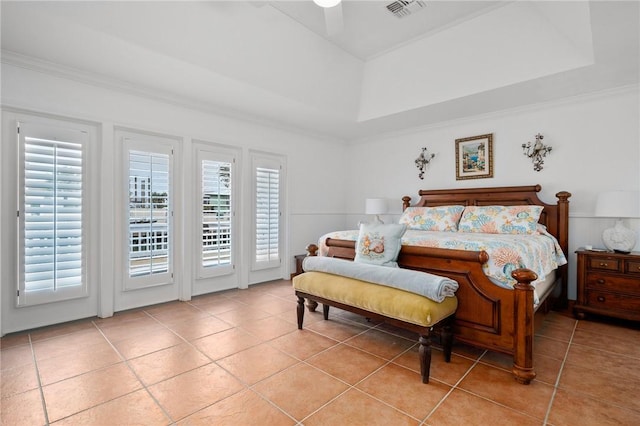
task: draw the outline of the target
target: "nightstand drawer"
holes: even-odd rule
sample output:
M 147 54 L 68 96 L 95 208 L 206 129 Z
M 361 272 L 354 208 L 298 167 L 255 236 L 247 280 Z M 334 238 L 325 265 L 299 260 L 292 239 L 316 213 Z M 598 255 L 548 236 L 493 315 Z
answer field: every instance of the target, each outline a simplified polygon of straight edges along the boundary
M 640 275 L 640 261 L 627 261 L 625 270 L 627 273 Z
M 640 280 L 635 277 L 612 276 L 605 273 L 591 272 L 587 274 L 586 281 L 586 288 L 592 290 L 603 290 L 626 293 L 640 296 Z
M 615 310 L 619 309 L 636 313 L 636 314 L 640 312 L 640 297 L 633 297 L 631 296 L 605 292 L 595 291 L 587 291 L 587 305 L 594 308 L 602 308 L 604 313 L 607 310 Z
M 619 260 L 610 258 L 600 257 L 591 257 L 589 260 L 589 269 L 596 270 L 603 270 L 618 271 L 620 266 Z

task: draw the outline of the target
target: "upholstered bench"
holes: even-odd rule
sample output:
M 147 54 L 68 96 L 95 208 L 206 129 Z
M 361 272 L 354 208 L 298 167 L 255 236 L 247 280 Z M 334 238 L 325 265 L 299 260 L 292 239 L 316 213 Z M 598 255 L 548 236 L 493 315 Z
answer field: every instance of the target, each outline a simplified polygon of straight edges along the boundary
M 305 299 L 323 304 L 324 319 L 328 320 L 329 307 L 332 306 L 362 315 L 368 318 L 381 320 L 390 324 L 418 333 L 420 369 L 423 384 L 429 382 L 431 355 L 431 334 L 434 330 L 440 333 L 445 361 L 450 362 L 453 337 L 451 327 L 452 319 L 457 307 L 457 297 L 447 297 L 440 303 L 418 294 L 396 288 L 343 276 L 309 270 L 293 278 L 293 287 L 298 298 L 297 313 L 298 329 L 303 327 Z

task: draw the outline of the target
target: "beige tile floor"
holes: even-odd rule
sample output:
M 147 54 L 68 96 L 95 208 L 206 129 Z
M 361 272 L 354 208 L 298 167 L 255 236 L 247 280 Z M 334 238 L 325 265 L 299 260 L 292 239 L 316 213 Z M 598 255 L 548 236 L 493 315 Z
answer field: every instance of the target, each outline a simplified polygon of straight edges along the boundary
M 279 281 L 195 298 L 190 302 L 174 302 L 116 314 L 113 318 L 85 320 L 6 336 L 1 340 L 1 425 L 257 425 L 640 425 L 640 329 L 632 325 L 621 326 L 599 321 L 578 321 L 565 315 L 551 312 L 537 332 L 534 351 L 538 378 L 529 386 L 518 385 L 511 377 L 509 357 L 456 343 L 451 363 L 444 363 L 439 350 L 434 350 L 430 385 L 420 383 L 415 336 L 398 329 L 373 323 L 346 312 L 332 308 L 329 321 L 323 321 L 321 313 L 305 314 L 305 330 L 296 330 L 295 303 L 290 281 Z

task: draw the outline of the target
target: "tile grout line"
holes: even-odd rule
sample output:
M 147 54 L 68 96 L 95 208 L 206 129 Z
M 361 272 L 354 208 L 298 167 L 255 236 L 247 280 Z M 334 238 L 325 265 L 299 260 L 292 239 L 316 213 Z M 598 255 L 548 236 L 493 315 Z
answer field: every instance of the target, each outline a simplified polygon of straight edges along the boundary
M 300 424 L 313 415 L 334 401 L 338 399 L 350 390 L 354 389 L 379 402 L 393 409 L 394 410 L 420 422 L 419 419 L 395 406 L 357 388 L 356 386 L 371 377 L 384 368 L 392 364 L 410 371 L 415 371 L 411 369 L 393 362 L 396 359 L 408 352 L 419 343 L 414 342 L 407 348 L 394 356 L 388 360 L 366 350 L 349 344 L 347 342 L 370 331 L 374 330 L 409 341 L 405 336 L 387 331 L 379 327 L 382 323 L 367 325 L 366 329 L 342 341 L 336 341 L 336 344 L 324 349 L 313 356 L 316 356 L 340 345 L 345 345 L 381 359 L 385 360 L 386 362 L 353 384 L 353 385 L 307 362 L 307 359 L 299 361 L 347 385 L 347 389 L 335 396 L 300 420 Z M 364 326 L 364 324 L 350 319 L 346 317 L 341 317 L 341 320 L 349 324 Z M 310 331 L 322 336 L 335 340 L 331 337 L 311 329 Z M 439 380 L 432 379 L 441 383 L 447 384 Z M 284 371 L 293 367 L 287 367 Z
M 476 365 L 478 365 L 483 356 L 489 351 L 485 350 L 474 360 L 473 364 L 472 364 L 467 370 L 458 380 L 433 408 L 422 421 L 420 424 L 425 425 L 427 421 L 444 402 L 450 395 L 454 390 L 458 389 L 458 385 L 467 377 Z
M 272 342 L 276 339 L 283 336 L 278 336 L 262 342 L 297 361 L 296 363 L 288 367 L 260 380 L 257 383 L 251 384 L 246 383 L 240 378 L 208 356 L 207 354 L 203 353 L 213 363 L 225 371 L 245 386 L 245 389 L 229 395 L 213 404 L 207 406 L 200 409 L 195 412 L 190 414 L 190 416 L 224 400 L 225 400 L 243 391 L 250 391 L 257 395 L 263 400 L 286 416 L 294 421 L 296 425 L 303 425 L 302 420 L 299 421 L 289 413 L 254 388 L 258 384 L 276 375 L 293 368 L 299 364 L 303 363 L 328 375 L 334 377 L 301 359 L 285 352 L 280 349 L 273 346 Z M 201 311 L 205 312 L 210 316 L 218 319 L 228 324 L 233 328 L 240 329 L 249 334 L 257 338 L 254 334 L 238 325 L 232 324 L 218 317 L 214 314 L 199 308 L 198 306 L 187 302 L 193 307 Z M 307 330 L 309 331 L 337 342 L 329 348 L 324 349 L 320 353 L 343 343 L 313 330 Z M 196 350 L 200 351 L 192 344 L 181 336 L 178 336 L 182 339 Z M 144 311 L 155 320 L 160 323 L 168 329 L 168 327 L 150 314 Z M 277 315 L 268 312 L 270 317 L 277 317 Z M 247 306 L 250 305 L 240 301 L 236 301 Z M 174 331 L 169 329 L 172 333 L 177 334 Z M 233 300 L 229 296 L 228 300 Z M 348 383 L 344 382 L 345 384 L 349 385 Z M 227 355 L 232 356 L 233 354 Z
M 288 413 L 271 401 L 258 392 L 253 389 L 254 385 L 250 385 L 227 369 L 221 365 L 213 359 L 207 354 L 201 351 L 194 345 L 189 341 L 179 334 L 173 330 L 169 328 L 169 326 L 164 323 L 150 313 L 145 310 L 143 312 L 163 327 L 181 339 L 185 343 L 192 348 L 200 353 L 208 359 L 209 359 L 210 363 L 215 365 L 230 375 L 244 386 L 244 388 L 225 397 L 211 404 L 199 409 L 185 417 L 186 418 L 196 413 L 206 409 L 211 406 L 227 399 L 240 393 L 244 391 L 251 391 L 256 394 L 261 398 L 271 405 L 276 408 L 288 417 L 297 422 L 297 420 Z M 242 328 L 238 325 L 234 325 L 218 317 L 214 314 L 210 313 L 199 308 L 195 305 L 191 305 L 188 301 L 187 303 L 191 306 L 201 311 L 207 313 L 211 317 L 213 317 L 230 325 L 231 329 Z M 199 366 L 190 370 L 181 373 L 179 374 L 184 374 L 190 371 L 196 370 Z M 243 329 L 242 330 L 255 337 L 259 338 L 248 331 Z M 268 344 L 275 339 L 271 339 L 262 343 Z M 152 397 L 157 404 L 162 407 L 161 404 L 152 396 Z M 299 361 L 296 357 L 291 357 L 295 359 Z M 261 380 L 266 380 L 268 377 Z M 217 334 L 216 332 L 211 335 Z M 164 350 L 163 348 L 158 351 Z M 232 353 L 227 356 L 233 355 Z M 291 366 L 286 369 L 293 367 Z M 172 422 L 175 424 L 175 421 Z M 223 357 L 222 359 L 227 357 Z
M 347 385 L 347 389 L 337 395 L 326 402 L 303 418 L 300 422 L 301 424 L 307 419 L 327 406 L 334 401 L 338 399 L 351 390 L 356 390 L 392 409 L 420 422 L 419 419 L 395 406 L 385 401 L 380 399 L 375 396 L 356 387 L 359 383 L 360 384 L 380 371 L 391 364 L 393 364 L 401 368 L 414 372 L 414 370 L 395 363 L 393 361 L 412 349 L 416 345 L 416 343 L 395 356 L 390 360 L 385 360 L 386 362 L 353 384 L 351 384 L 314 365 L 307 362 L 307 360 L 302 360 L 301 362 L 318 371 L 334 379 Z M 383 359 L 382 357 L 361 349 L 348 345 L 346 345 L 355 349 L 360 350 L 375 357 Z M 326 351 L 331 348 L 328 348 L 313 356 L 315 356 Z M 338 344 L 331 347 L 333 347 L 346 343 L 342 342 L 338 342 Z M 445 383 L 439 380 L 433 379 L 441 383 Z
M 154 316 L 150 313 L 145 310 L 144 313 L 150 317 L 159 324 L 169 331 L 177 336 L 192 348 L 200 353 L 206 357 L 210 362 L 230 375 L 244 386 L 244 388 L 238 391 L 226 396 L 223 398 L 197 410 L 185 417 L 186 418 L 207 409 L 213 405 L 230 398 L 242 392 L 246 391 L 250 391 L 257 395 L 264 400 L 269 404 L 276 408 L 288 417 L 297 422 L 297 420 L 288 413 L 276 405 L 270 400 L 266 398 L 261 394 L 253 389 L 253 385 L 249 385 L 249 384 L 245 382 L 223 366 L 219 364 L 207 354 L 201 351 L 195 345 L 173 330 L 167 325 Z M 190 305 L 199 310 L 206 313 L 211 317 L 218 319 L 231 326 L 231 328 L 238 328 L 238 326 L 232 324 L 225 321 L 221 318 L 216 317 L 214 314 L 205 311 L 201 309 L 194 305 Z M 162 409 L 164 412 L 164 407 L 151 395 L 153 399 Z M 184 374 L 190 371 L 196 370 L 199 366 L 190 370 L 183 372 L 179 374 Z M 175 425 L 175 421 L 169 416 L 169 417 Z M 231 354 L 227 356 L 234 355 Z M 147 390 L 147 392 L 152 393 Z M 223 357 L 222 359 L 227 357 Z
M 544 418 L 543 425 L 548 425 L 549 418 L 558 389 L 563 370 L 565 366 L 572 343 L 573 345 L 573 340 L 579 321 L 580 320 L 576 320 L 575 324 L 574 324 L 570 339 L 558 373 L 554 386 L 553 390 L 546 413 Z
M 161 321 L 152 314 L 143 309 L 144 313 L 163 327 L 170 332 L 175 335 L 193 349 L 205 356 L 210 362 L 230 375 L 244 386 L 242 389 L 229 395 L 186 416 L 186 418 L 211 406 L 247 390 L 252 390 L 250 386 L 230 371 L 210 357 L 209 355 L 199 350 L 195 345 L 173 330 L 166 324 Z M 238 328 L 238 326 L 232 324 L 214 315 L 186 302 L 191 306 L 204 312 L 211 316 L 230 325 L 231 329 Z M 158 405 L 162 408 L 163 412 L 165 411 L 163 406 L 156 399 L 148 389 L 147 391 Z M 201 367 L 196 367 L 192 369 L 181 373 L 178 375 L 184 374 Z M 168 348 L 164 348 L 151 353 L 162 351 Z M 173 424 L 177 423 L 169 416 Z M 282 410 L 288 417 L 292 417 Z M 169 378 L 164 380 L 168 380 L 179 375 Z M 211 335 L 217 334 L 216 332 Z M 234 355 L 231 354 L 227 356 Z M 247 332 L 251 335 L 251 333 Z M 226 358 L 224 357 L 220 359 Z M 262 395 L 260 395 L 261 399 Z
M 353 385 L 308 362 L 308 359 L 316 356 L 338 346 L 345 344 L 345 341 L 336 341 L 336 344 L 324 349 L 310 357 L 303 360 L 296 357 L 292 357 L 298 361 L 298 363 L 288 367 L 274 374 L 278 374 L 291 369 L 300 364 L 304 364 L 311 368 L 336 380 L 346 385 L 346 389 L 327 401 L 319 407 L 298 421 L 292 416 L 285 412 L 290 417 L 294 419 L 298 424 L 302 425 L 305 420 L 342 396 L 351 389 L 355 389 L 355 386 L 374 374 L 385 366 L 392 362 L 388 359 L 385 363 L 363 378 L 359 380 Z M 250 386 L 251 390 L 252 390 L 277 408 L 284 412 L 284 410 L 278 406 L 261 393 L 254 389 L 254 386 L 267 379 L 266 378 Z M 404 412 L 383 401 L 381 401 L 371 395 L 364 393 L 367 395 L 383 403 L 404 414 Z M 347 339 L 348 340 L 374 328 L 372 327 L 364 331 Z M 310 331 L 327 338 L 329 337 L 313 330 Z M 363 350 L 363 352 L 382 359 L 381 357 Z M 362 350 L 349 345 L 345 345 L 355 349 Z
M 127 359 L 123 355 L 114 345 L 107 337 L 96 323 L 93 320 L 92 323 L 94 326 L 107 342 L 123 361 L 129 370 L 136 378 L 142 387 L 162 411 L 170 422 L 170 424 L 175 424 L 175 421 L 150 391 L 145 383 L 141 379 L 129 363 Z M 126 394 L 113 399 L 111 401 L 133 393 L 138 390 L 134 390 Z M 103 404 L 110 401 L 106 401 L 101 404 L 98 404 L 98 406 Z
M 281 407 L 276 404 L 270 399 L 254 388 L 257 384 L 258 385 L 263 382 L 269 378 L 289 370 L 301 364 L 304 364 L 321 372 L 348 385 L 349 387 L 349 384 L 310 364 L 305 361 L 307 360 L 299 360 L 299 362 L 284 369 L 273 375 L 259 381 L 249 386 L 249 390 L 250 390 L 256 394 L 283 413 L 292 419 L 298 424 L 302 424 L 302 421 L 310 415 L 305 416 L 302 420 L 298 420 L 292 415 L 287 412 Z M 331 400 L 321 406 L 323 407 L 334 399 Z M 341 395 L 345 392 L 343 392 L 338 395 Z
M 46 402 L 45 398 L 39 370 L 32 339 L 31 338 L 31 333 L 28 334 L 30 349 L 31 349 L 32 357 L 34 364 L 38 386 L 39 391 L 43 410 L 45 419 L 45 426 L 49 426 L 50 423 L 46 406 Z

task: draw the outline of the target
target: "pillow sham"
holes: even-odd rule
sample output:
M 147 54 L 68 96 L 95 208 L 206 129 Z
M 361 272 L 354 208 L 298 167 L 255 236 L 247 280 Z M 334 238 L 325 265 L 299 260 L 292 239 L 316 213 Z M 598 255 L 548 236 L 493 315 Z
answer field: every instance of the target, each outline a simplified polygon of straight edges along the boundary
M 459 221 L 464 210 L 464 206 L 458 205 L 450 206 L 424 207 L 408 207 L 403 213 L 398 223 L 407 225 L 407 228 L 413 230 L 438 231 L 457 231 Z
M 481 233 L 508 234 L 535 234 L 537 230 L 538 221 L 544 207 L 532 205 L 521 205 L 517 206 L 467 206 L 462 215 L 458 228 L 458 232 Z
M 406 225 L 402 224 L 373 224 L 363 223 L 360 227 L 358 238 L 356 242 L 356 252 L 354 261 L 371 264 L 384 266 L 397 267 L 397 259 L 401 246 L 401 238 L 406 230 Z

